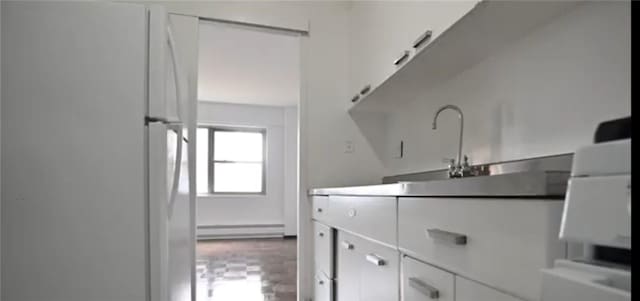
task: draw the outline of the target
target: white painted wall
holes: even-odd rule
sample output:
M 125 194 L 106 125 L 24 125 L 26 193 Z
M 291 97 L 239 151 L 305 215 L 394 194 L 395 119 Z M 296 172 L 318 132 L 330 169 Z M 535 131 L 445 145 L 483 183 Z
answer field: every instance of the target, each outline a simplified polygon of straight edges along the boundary
M 464 152 L 473 162 L 483 163 L 573 152 L 580 146 L 592 143 L 595 128 L 600 121 L 630 115 L 630 65 L 630 6 L 628 2 L 606 1 L 583 4 L 561 17 L 525 36 L 507 48 L 426 94 L 417 101 L 399 109 L 390 116 L 388 130 L 388 152 L 404 139 L 405 159 L 386 158 L 387 175 L 443 168 L 442 157 L 454 157 L 456 153 L 458 125 L 456 114 L 445 111 L 439 118 L 437 131 L 430 130 L 433 114 L 443 104 L 457 104 L 465 113 Z
M 284 121 L 284 150 L 284 164 L 283 168 L 284 174 L 284 189 L 283 193 L 284 211 L 284 234 L 287 236 L 296 236 L 298 232 L 297 227 L 298 205 L 297 206 L 298 194 L 298 107 L 285 107 L 283 119 Z
M 351 93 L 348 90 L 348 11 L 349 3 L 345 1 L 221 1 L 209 2 L 176 1 L 172 2 L 152 2 L 163 4 L 169 11 L 209 18 L 227 20 L 309 31 L 309 35 L 303 37 L 302 56 L 304 88 L 300 109 L 300 119 L 307 125 L 300 125 L 305 131 L 302 139 L 305 164 L 302 167 L 308 175 L 307 183 L 300 189 L 305 192 L 307 188 L 371 183 L 380 181 L 384 173 L 381 162 L 376 157 L 358 128 L 346 113 Z M 354 142 L 355 152 L 351 154 L 344 153 L 344 144 L 348 139 Z
M 280 225 L 281 235 L 286 227 L 289 234 L 292 226 L 295 230 L 296 193 L 295 186 L 291 189 L 290 184 L 296 182 L 296 173 L 291 171 L 291 153 L 295 154 L 297 148 L 296 139 L 297 132 L 296 107 L 287 107 L 264 106 L 203 102 L 199 102 L 199 124 L 259 127 L 267 129 L 267 166 L 266 195 L 198 195 L 197 218 L 197 226 L 235 226 L 258 225 Z M 242 229 L 233 231 L 236 234 L 255 234 L 251 228 L 245 228 L 247 232 L 242 233 Z M 212 232 L 199 230 L 200 234 Z M 295 165 L 295 156 L 292 161 Z

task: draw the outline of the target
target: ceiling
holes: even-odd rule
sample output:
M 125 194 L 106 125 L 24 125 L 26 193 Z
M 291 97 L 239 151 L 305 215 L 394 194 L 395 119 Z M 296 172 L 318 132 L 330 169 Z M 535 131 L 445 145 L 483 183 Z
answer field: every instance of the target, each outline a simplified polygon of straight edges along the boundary
M 292 106 L 298 104 L 300 92 L 300 38 L 298 34 L 232 24 L 209 21 L 201 21 L 200 26 L 198 85 L 198 97 L 200 101 L 211 101 L 233 103 L 278 106 Z

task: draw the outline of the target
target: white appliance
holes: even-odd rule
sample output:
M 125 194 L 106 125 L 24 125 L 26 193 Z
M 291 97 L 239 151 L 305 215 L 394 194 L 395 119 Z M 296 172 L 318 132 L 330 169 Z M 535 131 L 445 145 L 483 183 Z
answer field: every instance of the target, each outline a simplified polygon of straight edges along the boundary
M 570 242 L 584 244 L 584 254 L 579 258 L 555 261 L 554 268 L 543 270 L 542 301 L 622 301 L 631 300 L 631 271 L 630 264 L 631 242 L 631 138 L 596 144 L 579 149 L 574 156 L 572 172 L 568 187 L 560 232 L 560 239 Z
M 176 44 L 176 25 L 162 8 L 134 4 L 99 2 L 2 2 L 2 301 L 185 301 L 195 299 L 195 247 L 193 157 L 188 150 L 195 125 L 191 103 L 195 101 L 195 93 L 180 59 L 180 45 Z

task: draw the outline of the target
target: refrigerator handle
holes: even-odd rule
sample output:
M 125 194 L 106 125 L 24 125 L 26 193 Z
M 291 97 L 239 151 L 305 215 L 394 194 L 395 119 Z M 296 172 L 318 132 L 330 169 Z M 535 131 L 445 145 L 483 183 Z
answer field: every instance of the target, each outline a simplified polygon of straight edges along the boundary
M 171 28 L 171 22 L 170 17 L 168 21 L 167 32 L 167 41 L 169 45 L 169 50 L 171 55 L 171 59 L 174 71 L 174 77 L 176 96 L 176 112 L 178 120 L 182 120 L 182 109 L 181 105 L 182 103 L 181 99 L 182 93 L 182 89 L 179 78 L 180 70 L 182 69 L 178 68 L 181 66 L 178 58 L 176 45 Z
M 168 206 L 168 217 L 170 218 L 172 217 L 175 204 L 179 187 L 179 183 L 181 171 L 182 160 L 182 156 L 183 142 L 182 144 L 183 136 L 183 130 L 182 126 L 178 126 L 177 129 L 173 129 L 176 133 L 176 153 L 174 173 L 173 178 L 169 201 Z

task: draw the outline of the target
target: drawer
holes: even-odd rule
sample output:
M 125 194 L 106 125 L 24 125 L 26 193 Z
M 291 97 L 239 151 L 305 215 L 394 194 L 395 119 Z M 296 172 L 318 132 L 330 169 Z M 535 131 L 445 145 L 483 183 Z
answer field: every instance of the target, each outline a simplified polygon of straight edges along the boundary
M 478 283 L 474 281 L 469 280 L 462 277 L 456 277 L 455 284 L 456 297 L 456 301 L 521 301 L 521 300 L 503 293 L 491 288 Z
M 399 248 L 405 253 L 470 279 L 476 280 L 525 299 L 536 300 L 540 298 L 541 277 L 539 271 L 543 268 L 551 266 L 554 259 L 563 258 L 566 252 L 566 244 L 558 240 L 559 226 L 561 219 L 563 202 L 557 200 L 450 198 L 399 198 Z
M 328 212 L 329 197 L 327 196 L 313 196 L 311 197 L 312 205 L 312 218 L 316 220 L 322 221 L 326 221 L 326 216 Z
M 339 257 L 344 256 L 338 259 L 338 287 L 337 289 L 340 301 L 352 301 L 356 300 L 367 301 L 390 301 L 399 300 L 399 252 L 394 249 L 358 236 L 339 231 L 338 238 Z M 358 299 L 353 299 L 356 295 Z M 344 289 L 346 292 L 340 292 Z
M 397 242 L 397 220 L 396 216 L 397 210 L 397 201 L 395 197 L 361 197 L 339 196 L 331 196 L 329 199 L 329 217 L 328 221 L 331 225 L 369 238 L 391 246 L 395 246 Z
M 313 222 L 314 234 L 314 267 L 316 273 L 322 273 L 332 280 L 333 278 L 333 249 L 334 251 L 333 243 L 334 239 L 333 230 L 329 227 L 317 222 Z
M 402 301 L 421 301 L 435 299 L 442 301 L 454 301 L 454 274 L 448 272 L 427 264 L 421 262 L 408 256 L 404 255 L 402 259 Z
M 328 278 L 324 275 L 320 273 L 316 275 L 314 285 L 314 296 L 313 301 L 333 301 L 333 293 L 334 295 L 333 287 L 334 285 L 332 280 Z
M 360 270 L 362 258 L 362 254 L 360 252 L 360 247 L 359 239 L 349 234 L 342 231 L 337 231 L 336 242 L 335 274 L 336 278 L 336 301 L 355 301 L 360 300 L 359 293 L 360 289 L 359 288 Z M 358 243 L 358 249 L 356 249 L 356 243 Z

